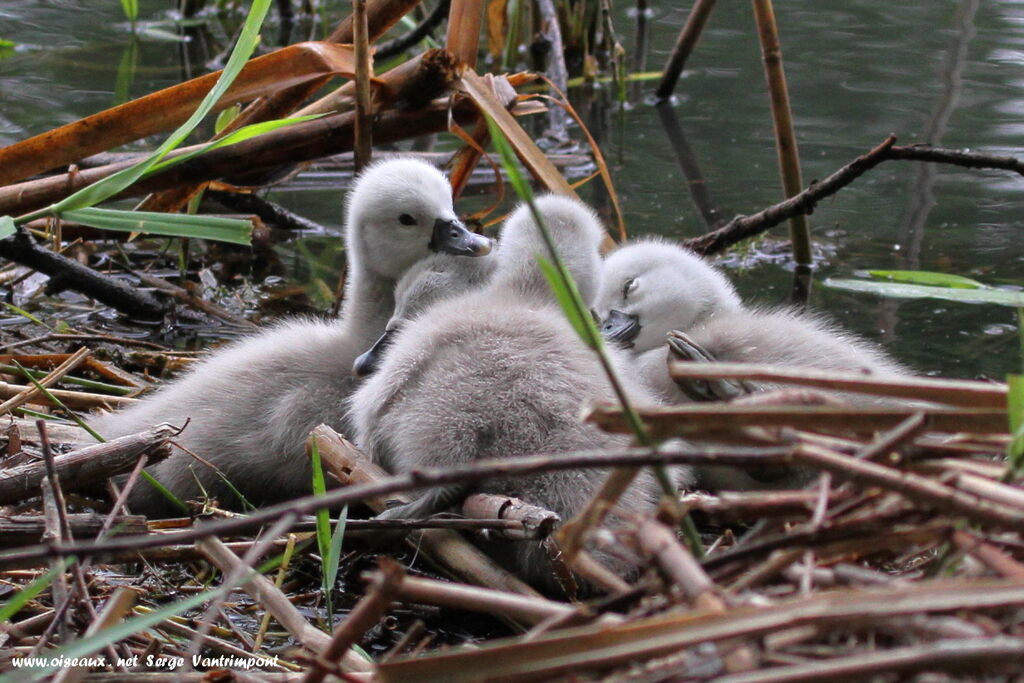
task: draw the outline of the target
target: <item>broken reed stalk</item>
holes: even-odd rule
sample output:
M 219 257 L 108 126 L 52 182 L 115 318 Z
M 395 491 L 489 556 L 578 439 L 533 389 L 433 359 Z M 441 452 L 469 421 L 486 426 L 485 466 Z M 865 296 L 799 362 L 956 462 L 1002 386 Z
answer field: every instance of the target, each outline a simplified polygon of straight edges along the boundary
M 65 376 L 85 361 L 91 352 L 87 347 L 83 346 L 70 356 L 56 368 L 35 384 L 21 390 L 14 396 L 0 404 L 0 415 L 10 411 L 23 404 L 32 400 L 42 393 L 42 388 L 48 388 L 59 381 Z
M 446 49 L 463 65 L 469 69 L 475 69 L 476 65 L 485 4 L 483 0 L 452 0 L 450 4 Z
M 766 78 L 771 100 L 771 107 L 780 169 L 785 196 L 789 198 L 799 194 L 803 188 L 797 143 L 794 131 L 791 110 L 783 65 L 780 41 L 771 0 L 752 0 L 761 46 Z M 811 245 L 807 219 L 803 213 L 790 218 L 790 234 L 794 259 L 797 265 L 810 266 L 812 262 Z
M 370 81 L 372 73 L 372 60 L 367 25 L 366 0 L 353 0 L 353 36 L 354 36 L 356 99 L 354 130 L 354 158 L 355 170 L 357 174 L 370 163 L 372 156 L 372 132 L 373 108 Z
M 686 62 L 695 47 L 715 5 L 715 0 L 696 0 L 679 35 L 655 92 L 657 98 L 663 100 L 671 97 Z

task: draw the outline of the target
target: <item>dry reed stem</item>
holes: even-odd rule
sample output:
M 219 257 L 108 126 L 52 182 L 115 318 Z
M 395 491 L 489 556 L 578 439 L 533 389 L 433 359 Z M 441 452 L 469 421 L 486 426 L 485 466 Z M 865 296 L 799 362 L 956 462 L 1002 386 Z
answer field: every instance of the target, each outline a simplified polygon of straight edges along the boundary
M 771 107 L 780 171 L 782 178 L 785 198 L 790 198 L 800 193 L 803 187 L 799 157 L 783 63 L 781 47 L 773 8 L 771 0 L 752 0 L 760 40 L 765 71 L 771 102 Z M 790 218 L 790 235 L 795 263 L 809 267 L 812 263 L 811 244 L 808 224 L 805 214 L 798 214 Z
M 1006 410 L 1007 385 L 1001 382 L 994 382 L 916 377 L 884 377 L 855 373 L 831 371 L 808 368 L 741 363 L 698 363 L 669 360 L 669 372 L 673 379 L 728 379 L 789 384 L 880 396 L 937 402 L 968 407 L 988 407 Z
M 315 653 L 323 652 L 330 646 L 330 637 L 310 624 L 279 589 L 268 579 L 245 566 L 238 557 L 218 539 L 214 537 L 206 537 L 196 544 L 205 555 L 227 575 L 248 570 L 247 581 L 240 587 L 256 600 L 262 603 L 266 608 L 283 627 L 306 648 Z M 343 656 L 341 664 L 345 671 L 365 671 L 369 669 L 369 663 L 350 649 Z
M 91 353 L 89 349 L 83 346 L 65 360 L 56 368 L 37 382 L 41 387 L 48 388 L 57 383 L 66 375 L 82 364 Z M 36 401 L 43 392 L 36 385 L 31 383 L 28 387 L 20 387 L 15 394 L 0 404 L 0 415 L 20 406 L 25 403 Z M 18 386 L 0 382 L 0 396 L 7 397 L 12 388 Z M 43 402 L 48 404 L 48 400 Z

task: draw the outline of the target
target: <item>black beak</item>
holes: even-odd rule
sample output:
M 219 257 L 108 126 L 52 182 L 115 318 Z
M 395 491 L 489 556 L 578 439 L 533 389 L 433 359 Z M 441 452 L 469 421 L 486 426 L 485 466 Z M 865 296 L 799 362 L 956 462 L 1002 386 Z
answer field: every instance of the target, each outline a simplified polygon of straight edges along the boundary
M 442 219 L 437 219 L 434 224 L 432 236 L 428 246 L 432 251 L 464 256 L 482 256 L 487 254 L 491 251 L 492 243 L 489 238 L 470 232 L 460 222 Z
M 375 342 L 371 348 L 356 358 L 353 364 L 353 374 L 361 378 L 373 374 L 377 369 L 384 355 L 385 350 L 393 340 L 394 335 L 397 331 L 397 328 L 393 328 L 384 332 L 382 336 Z
M 610 342 L 614 342 L 625 348 L 631 348 L 642 328 L 637 315 L 628 314 L 612 309 L 601 325 L 601 332 L 603 337 Z

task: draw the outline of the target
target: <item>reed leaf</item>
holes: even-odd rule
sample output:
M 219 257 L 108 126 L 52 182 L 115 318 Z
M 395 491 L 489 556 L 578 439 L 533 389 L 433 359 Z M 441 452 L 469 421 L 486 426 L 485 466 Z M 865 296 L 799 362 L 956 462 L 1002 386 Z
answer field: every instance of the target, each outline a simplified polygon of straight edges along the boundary
M 570 278 L 567 282 L 561 278 L 557 268 L 548 260 L 538 255 L 537 260 L 542 272 L 547 280 L 559 303 L 564 313 L 577 334 L 589 348 L 596 349 L 592 344 L 592 337 L 586 328 L 595 324 L 589 316 L 579 316 L 577 307 L 573 304 L 573 300 L 582 300 L 574 281 Z
M 322 117 L 321 113 L 314 115 L 300 116 L 274 120 L 247 125 L 192 152 L 169 159 L 162 160 L 151 168 L 146 174 L 147 176 L 194 158 L 207 152 L 241 142 L 290 125 Z
M 332 595 L 333 581 L 329 577 L 336 577 L 336 568 L 332 571 L 330 561 L 332 541 L 329 512 L 328 508 L 321 508 L 316 511 L 316 535 L 318 550 L 321 560 L 322 587 L 324 592 L 329 624 L 333 624 L 333 608 Z M 312 467 L 312 489 L 314 494 L 323 496 L 326 492 L 326 481 L 317 443 L 315 439 L 310 442 L 310 456 Z
M 51 569 L 14 594 L 0 609 L 0 623 L 8 624 L 13 617 L 30 601 L 37 595 L 49 587 L 58 574 L 62 572 L 76 560 L 72 557 L 54 565 Z
M 1008 474 L 1010 478 L 1018 476 L 1024 468 L 1024 375 L 1011 375 L 1007 377 L 1008 387 L 1008 409 L 1011 439 L 1007 452 L 1008 464 Z
M 13 218 L 9 216 L 0 216 L 0 240 L 16 233 L 16 225 Z
M 165 236 L 208 239 L 245 245 L 250 244 L 253 226 L 249 220 L 199 215 L 175 214 L 156 212 L 127 211 L 89 207 L 63 212 L 63 218 L 68 221 L 103 229 L 125 232 L 140 232 Z

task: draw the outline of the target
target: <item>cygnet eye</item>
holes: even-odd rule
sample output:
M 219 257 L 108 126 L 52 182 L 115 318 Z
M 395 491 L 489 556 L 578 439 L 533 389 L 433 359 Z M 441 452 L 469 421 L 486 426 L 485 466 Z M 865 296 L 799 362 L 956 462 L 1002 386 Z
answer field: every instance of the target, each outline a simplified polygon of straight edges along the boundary
M 638 280 L 634 278 L 629 278 L 625 283 L 623 287 L 622 293 L 623 299 L 627 299 L 629 294 L 634 291 L 638 285 Z
M 417 220 L 412 215 L 407 213 L 404 213 L 399 216 L 399 222 L 404 225 L 409 226 L 417 224 Z

